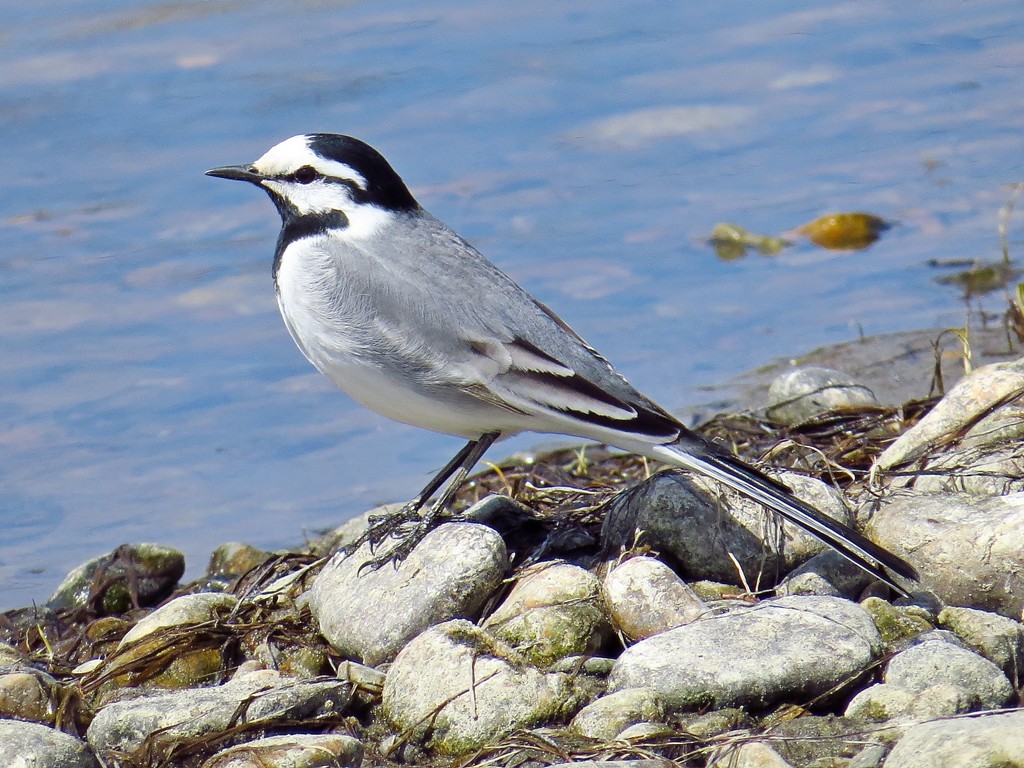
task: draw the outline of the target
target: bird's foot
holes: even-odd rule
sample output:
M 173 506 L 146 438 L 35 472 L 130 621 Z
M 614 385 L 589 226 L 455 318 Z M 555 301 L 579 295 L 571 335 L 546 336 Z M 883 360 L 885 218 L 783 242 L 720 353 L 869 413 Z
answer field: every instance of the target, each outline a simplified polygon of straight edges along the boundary
M 435 507 L 430 508 L 426 513 L 421 513 L 419 507 L 411 503 L 389 514 L 369 516 L 368 520 L 369 526 L 358 539 L 341 550 L 347 555 L 351 555 L 364 545 L 368 545 L 371 556 L 360 565 L 360 572 L 367 569 L 376 570 L 387 564 L 391 564 L 396 568 L 404 561 L 413 550 L 443 519 L 442 510 Z

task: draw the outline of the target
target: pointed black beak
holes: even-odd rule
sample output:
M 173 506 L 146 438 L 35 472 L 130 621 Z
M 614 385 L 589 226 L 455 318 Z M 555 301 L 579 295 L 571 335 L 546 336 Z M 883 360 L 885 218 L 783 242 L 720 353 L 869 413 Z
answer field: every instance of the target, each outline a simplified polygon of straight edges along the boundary
M 206 171 L 205 175 L 232 180 L 246 181 L 251 183 L 258 184 L 265 178 L 248 165 L 237 165 L 216 168 Z

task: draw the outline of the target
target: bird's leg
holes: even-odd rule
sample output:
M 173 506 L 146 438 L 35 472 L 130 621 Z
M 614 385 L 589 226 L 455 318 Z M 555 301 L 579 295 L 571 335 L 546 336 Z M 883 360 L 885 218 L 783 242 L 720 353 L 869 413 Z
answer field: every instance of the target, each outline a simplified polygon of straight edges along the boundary
M 356 541 L 344 548 L 345 554 L 351 554 L 365 543 L 369 543 L 371 551 L 389 537 L 401 540 L 383 554 L 367 561 L 360 567 L 375 569 L 390 562 L 397 566 L 436 525 L 444 513 L 444 509 L 461 486 L 474 466 L 500 435 L 499 433 L 486 433 L 479 438 L 468 442 L 445 466 L 412 501 L 394 513 L 369 518 L 369 527 Z M 423 513 L 422 508 L 441 486 L 445 486 L 439 498 Z M 414 522 L 414 527 L 407 529 Z

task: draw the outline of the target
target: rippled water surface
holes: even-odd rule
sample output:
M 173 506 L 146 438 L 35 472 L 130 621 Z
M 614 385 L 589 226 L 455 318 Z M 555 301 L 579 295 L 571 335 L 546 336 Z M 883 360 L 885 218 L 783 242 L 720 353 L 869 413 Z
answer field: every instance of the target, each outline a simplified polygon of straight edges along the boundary
M 0 608 L 44 599 L 71 565 L 125 541 L 156 541 L 183 549 L 195 574 L 216 544 L 236 538 L 269 548 L 298 542 L 304 532 L 333 525 L 377 502 L 406 499 L 458 448 L 458 441 L 386 422 L 337 394 L 300 358 L 277 316 L 269 270 L 278 221 L 265 195 L 201 175 L 210 166 L 252 161 L 273 143 L 298 132 L 331 131 L 357 135 L 382 150 L 424 203 L 561 314 L 644 390 L 669 408 L 699 403 L 704 387 L 767 361 L 866 333 L 962 324 L 966 310 L 957 288 L 938 284 L 929 260 L 999 258 L 998 211 L 1010 196 L 1006 184 L 1024 181 L 1024 12 L 1018 0 L 900 4 L 880 2 L 503 2 L 77 2 L 6 4 L 0 39 L 0 136 L 3 148 L 0 263 Z M 835 210 L 864 210 L 901 222 L 869 250 L 834 254 L 800 243 L 778 256 L 719 261 L 703 239 L 721 219 L 774 235 Z M 1020 216 L 1009 219 L 1010 254 L 1021 256 Z M 537 443 L 527 435 L 496 449 L 493 456 Z M 973 304 L 996 311 L 1005 305 L 998 292 Z

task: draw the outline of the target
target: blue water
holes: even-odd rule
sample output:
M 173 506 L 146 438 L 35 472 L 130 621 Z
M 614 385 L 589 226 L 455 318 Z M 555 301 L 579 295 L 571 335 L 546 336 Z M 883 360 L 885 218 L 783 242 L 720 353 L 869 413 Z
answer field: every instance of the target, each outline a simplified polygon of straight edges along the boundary
M 997 213 L 1009 194 L 1004 184 L 1024 180 L 1024 11 L 1017 0 L 899 4 L 880 2 L 514 2 L 146 2 L 68 0 L 5 6 L 0 41 L 0 224 L 0 608 L 44 599 L 71 565 L 127 541 L 154 541 L 182 548 L 195 575 L 215 545 L 238 538 L 267 548 L 297 543 L 305 532 L 334 525 L 378 502 L 406 499 L 458 448 L 458 441 L 386 422 L 335 393 L 301 358 L 278 319 L 269 272 L 278 223 L 269 201 L 255 190 L 202 176 L 208 167 L 253 160 L 272 144 L 295 133 L 330 130 L 359 136 L 381 149 L 423 202 L 566 318 L 641 388 L 670 409 L 700 402 L 702 388 L 773 359 L 867 333 L 962 324 L 967 311 L 955 288 L 936 284 L 928 259 L 998 258 Z M 778 257 L 719 262 L 703 240 L 720 219 L 773 235 L 835 210 L 866 210 L 901 223 L 868 251 L 836 255 L 801 244 Z M 540 441 L 527 435 L 496 449 L 493 458 Z M 1021 255 L 1020 216 L 1010 222 L 1011 250 Z M 980 304 L 999 311 L 1005 300 L 997 294 Z

